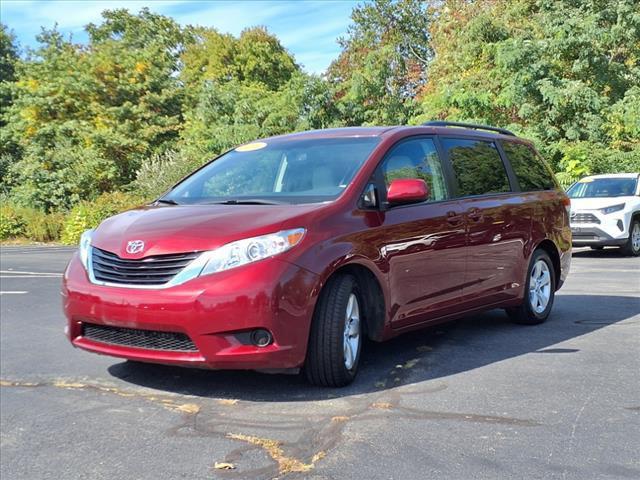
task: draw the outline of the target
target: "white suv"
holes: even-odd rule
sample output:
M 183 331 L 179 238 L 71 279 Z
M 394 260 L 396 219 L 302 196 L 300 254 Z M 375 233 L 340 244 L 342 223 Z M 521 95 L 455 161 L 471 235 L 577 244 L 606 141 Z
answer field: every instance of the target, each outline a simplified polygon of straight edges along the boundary
M 589 246 L 594 249 L 600 249 L 606 246 L 619 246 L 625 254 L 635 256 L 640 255 L 640 182 L 638 173 L 630 174 L 615 174 L 597 175 L 586 177 L 575 183 L 566 191 L 571 199 L 571 210 L 570 221 L 574 246 Z

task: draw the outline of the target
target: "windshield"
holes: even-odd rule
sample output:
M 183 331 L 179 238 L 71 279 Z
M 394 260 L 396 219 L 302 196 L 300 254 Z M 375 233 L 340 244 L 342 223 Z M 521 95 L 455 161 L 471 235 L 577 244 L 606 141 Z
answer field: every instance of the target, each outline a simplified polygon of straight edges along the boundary
M 574 184 L 568 189 L 567 193 L 570 198 L 588 198 L 609 197 L 632 196 L 636 192 L 637 178 L 621 178 L 611 177 L 609 178 L 590 178 L 584 179 Z
M 212 203 L 245 203 L 270 204 L 287 203 L 291 204 L 323 202 L 335 199 L 342 193 L 371 152 L 379 142 L 378 136 L 357 138 L 338 138 L 287 140 L 256 142 L 241 146 L 223 155 L 183 181 L 163 197 L 162 201 L 183 204 Z

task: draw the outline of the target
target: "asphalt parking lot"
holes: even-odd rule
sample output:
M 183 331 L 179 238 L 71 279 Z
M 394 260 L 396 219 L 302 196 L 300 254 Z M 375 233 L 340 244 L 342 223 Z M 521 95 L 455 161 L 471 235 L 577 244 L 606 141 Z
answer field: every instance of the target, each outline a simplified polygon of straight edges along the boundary
M 555 479 L 640 478 L 640 258 L 620 258 L 615 250 L 575 252 L 570 278 L 557 297 L 551 319 L 540 327 L 512 326 L 502 311 L 495 311 L 403 336 L 385 344 L 367 344 L 362 371 L 353 386 L 334 390 L 311 387 L 297 376 L 194 370 L 131 363 L 73 349 L 63 335 L 64 319 L 61 311 L 60 274 L 73 250 L 61 247 L 2 247 L 0 258 L 0 367 L 1 479 L 214 479 L 218 478 L 407 479 Z M 215 462 L 233 464 L 234 470 L 215 469 Z

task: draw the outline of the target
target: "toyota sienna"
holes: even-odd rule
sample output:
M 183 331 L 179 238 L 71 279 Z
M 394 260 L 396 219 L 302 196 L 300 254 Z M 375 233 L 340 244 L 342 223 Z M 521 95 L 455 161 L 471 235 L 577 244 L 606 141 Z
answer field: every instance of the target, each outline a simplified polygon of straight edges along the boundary
M 344 128 L 296 133 L 252 142 L 228 151 L 188 176 L 151 204 L 112 217 L 82 235 L 79 249 L 65 271 L 63 283 L 64 310 L 68 319 L 67 335 L 74 346 L 93 352 L 138 361 L 218 369 L 303 370 L 311 383 L 332 387 L 347 385 L 357 374 L 365 338 L 379 342 L 408 331 L 489 309 L 504 308 L 514 322 L 533 325 L 548 319 L 556 293 L 568 274 L 571 258 L 570 201 L 530 142 L 495 127 L 432 121 L 418 127 Z

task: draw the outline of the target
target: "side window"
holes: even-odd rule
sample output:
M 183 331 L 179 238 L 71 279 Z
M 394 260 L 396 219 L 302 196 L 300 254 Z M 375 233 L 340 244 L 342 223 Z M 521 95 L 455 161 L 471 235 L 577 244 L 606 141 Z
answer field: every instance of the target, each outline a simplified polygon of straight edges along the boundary
M 392 148 L 388 153 L 382 165 L 382 171 L 387 189 L 393 179 L 424 179 L 429 189 L 429 201 L 439 201 L 448 198 L 444 176 L 440 159 L 437 152 L 435 144 L 431 138 L 417 138 L 402 142 Z
M 486 141 L 465 139 L 443 138 L 442 143 L 451 161 L 458 184 L 458 196 L 468 196 L 507 192 L 511 191 L 509 180 L 499 153 L 494 143 Z
M 522 191 L 548 190 L 556 188 L 551 171 L 528 145 L 510 142 L 503 142 L 503 147 L 518 180 Z

